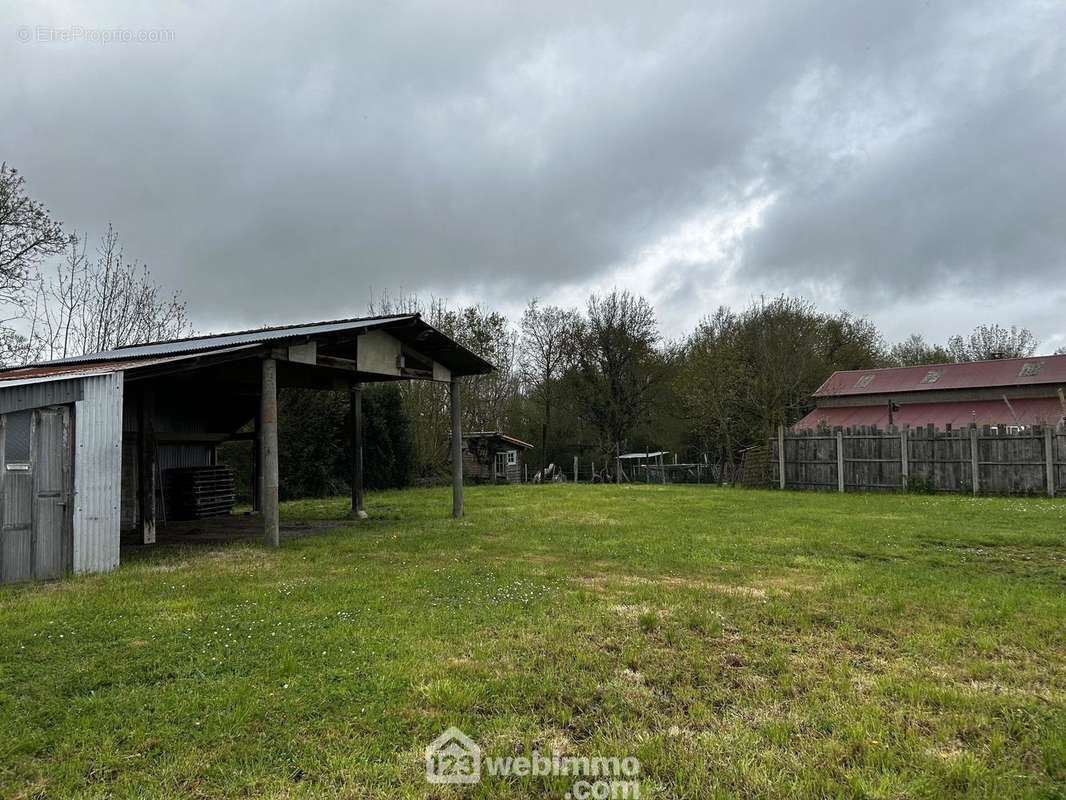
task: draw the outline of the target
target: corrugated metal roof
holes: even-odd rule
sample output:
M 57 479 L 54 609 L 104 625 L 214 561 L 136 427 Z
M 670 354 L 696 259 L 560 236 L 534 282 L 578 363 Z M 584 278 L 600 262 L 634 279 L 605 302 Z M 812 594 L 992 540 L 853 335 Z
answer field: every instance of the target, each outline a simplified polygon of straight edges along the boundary
M 467 433 L 463 435 L 463 439 L 476 438 L 497 438 L 514 445 L 530 449 L 535 446 L 517 438 L 497 431 L 476 431 Z
M 191 359 L 200 355 L 201 351 L 179 354 L 166 357 L 134 358 L 123 360 L 109 360 L 85 363 L 51 362 L 12 369 L 0 372 L 0 385 L 7 387 L 50 381 L 74 379 Z M 254 348 L 254 343 L 238 347 L 226 348 L 211 353 L 222 353 Z
M 319 334 L 334 333 L 418 320 L 419 314 L 371 317 L 289 325 L 192 337 L 130 346 L 88 355 L 65 358 L 43 363 L 46 365 L 80 363 L 148 357 L 213 350 L 248 344 L 256 344 Z
M 815 397 L 880 394 L 949 389 L 961 389 L 1066 383 L 1066 355 L 1050 355 L 1025 358 L 951 364 L 934 364 L 910 367 L 843 371 L 834 372 L 814 394 Z
M 655 452 L 637 453 L 638 452 L 623 454 L 617 457 L 620 459 L 637 459 L 656 458 L 667 454 L 671 451 L 653 451 Z
M 131 369 L 195 357 L 209 353 L 213 355 L 262 345 L 271 342 L 299 339 L 310 336 L 383 328 L 418 351 L 444 365 L 456 376 L 482 374 L 493 371 L 494 367 L 475 353 L 422 320 L 419 314 L 358 318 L 264 328 L 131 346 L 98 353 L 49 361 L 0 372 L 0 381 L 52 380 Z
M 1058 398 L 1024 398 L 1010 400 L 1010 407 L 1002 400 L 906 403 L 900 404 L 892 416 L 897 427 L 922 427 L 932 424 L 939 429 L 949 425 L 956 428 L 971 425 L 1028 425 L 1040 424 L 1057 425 L 1064 415 Z M 829 427 L 888 426 L 888 409 L 886 403 L 866 406 L 821 407 L 812 411 L 796 424 L 796 429 L 812 429 L 824 425 Z

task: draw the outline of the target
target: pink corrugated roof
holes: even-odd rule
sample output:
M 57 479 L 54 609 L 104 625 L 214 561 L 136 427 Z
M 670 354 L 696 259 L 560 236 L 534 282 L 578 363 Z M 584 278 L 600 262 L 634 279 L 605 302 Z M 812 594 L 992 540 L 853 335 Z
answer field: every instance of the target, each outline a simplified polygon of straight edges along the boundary
M 913 367 L 842 371 L 834 372 L 815 393 L 814 397 L 895 393 L 933 390 L 1053 384 L 1066 384 L 1066 355 L 1052 355 L 1018 359 L 1007 359 L 957 364 L 924 365 Z
M 979 426 L 988 425 L 1028 425 L 1040 424 L 1057 425 L 1063 416 L 1062 406 L 1057 398 L 1011 399 L 1009 408 L 1001 399 L 972 402 L 937 402 L 900 404 L 894 415 L 894 423 L 899 427 L 923 427 L 929 424 L 942 428 L 949 424 L 956 428 L 975 423 Z M 817 428 L 821 423 L 831 427 L 888 426 L 888 409 L 886 404 L 865 406 L 816 408 L 795 425 L 797 429 Z

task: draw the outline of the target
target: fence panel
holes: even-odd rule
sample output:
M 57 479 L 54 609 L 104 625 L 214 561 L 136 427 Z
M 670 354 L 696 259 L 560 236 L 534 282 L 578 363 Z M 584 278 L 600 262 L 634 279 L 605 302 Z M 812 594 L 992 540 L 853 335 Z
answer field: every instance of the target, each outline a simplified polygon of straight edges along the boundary
M 1011 433 L 989 428 L 936 429 L 929 427 L 902 430 L 865 427 L 860 428 L 783 431 L 771 442 L 772 485 L 781 485 L 780 443 L 784 452 L 784 484 L 786 488 L 840 491 L 839 477 L 843 473 L 843 490 L 869 491 L 905 489 L 951 493 L 997 494 L 1066 494 L 1066 431 L 1035 426 Z

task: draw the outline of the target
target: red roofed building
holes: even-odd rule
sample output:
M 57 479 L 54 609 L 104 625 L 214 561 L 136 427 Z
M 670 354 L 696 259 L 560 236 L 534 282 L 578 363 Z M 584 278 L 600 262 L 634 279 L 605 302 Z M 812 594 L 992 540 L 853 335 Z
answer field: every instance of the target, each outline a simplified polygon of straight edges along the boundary
M 1037 424 L 1061 426 L 1066 412 L 1066 354 L 977 362 L 834 372 L 814 394 L 816 408 L 796 424 L 795 428 L 874 426 L 923 427 L 931 424 L 938 428 L 988 425 L 1003 428 L 1022 428 Z

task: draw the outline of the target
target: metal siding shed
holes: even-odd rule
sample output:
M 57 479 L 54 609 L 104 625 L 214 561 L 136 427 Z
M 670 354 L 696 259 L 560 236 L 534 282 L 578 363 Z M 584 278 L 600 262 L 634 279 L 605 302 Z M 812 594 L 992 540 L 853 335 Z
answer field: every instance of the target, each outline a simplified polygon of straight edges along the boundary
M 0 413 L 60 405 L 73 405 L 74 446 L 73 451 L 72 567 L 75 573 L 102 572 L 115 568 L 119 561 L 119 524 L 120 486 L 115 477 L 118 473 L 121 455 L 123 379 L 122 372 L 108 372 L 100 374 L 64 377 L 54 380 L 34 380 L 0 383 Z

